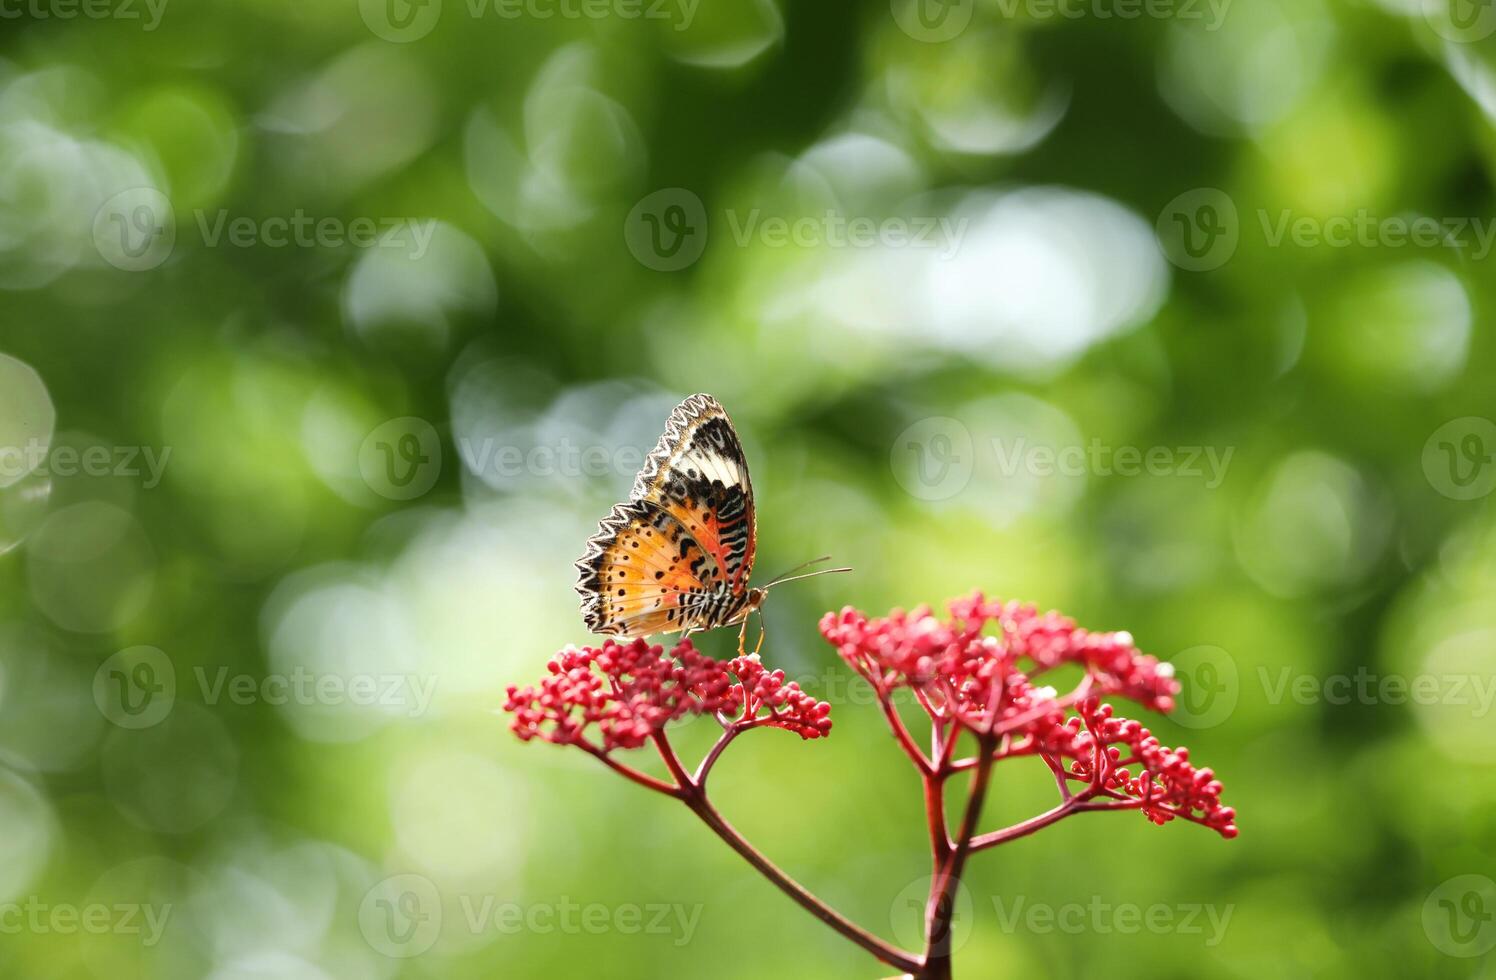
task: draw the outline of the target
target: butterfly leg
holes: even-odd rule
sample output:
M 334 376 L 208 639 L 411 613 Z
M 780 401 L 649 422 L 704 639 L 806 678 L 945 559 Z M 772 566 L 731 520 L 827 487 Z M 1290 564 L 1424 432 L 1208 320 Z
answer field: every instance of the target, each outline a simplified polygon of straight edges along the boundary
M 766 626 L 761 608 L 758 613 L 760 629 L 760 634 L 757 642 L 755 646 L 754 654 L 758 655 L 766 636 Z
M 749 617 L 745 616 L 739 630 L 738 643 L 738 656 L 746 656 L 745 645 L 745 636 Z

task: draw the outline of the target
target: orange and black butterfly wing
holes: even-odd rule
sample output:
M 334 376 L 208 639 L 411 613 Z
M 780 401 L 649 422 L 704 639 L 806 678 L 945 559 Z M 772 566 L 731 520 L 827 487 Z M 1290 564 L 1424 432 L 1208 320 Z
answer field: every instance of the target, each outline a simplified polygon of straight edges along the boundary
M 720 567 L 733 594 L 741 596 L 747 589 L 756 551 L 756 518 L 751 480 L 741 442 L 725 410 L 711 395 L 695 394 L 681 403 L 669 416 L 664 434 L 647 459 L 632 488 L 631 499 L 653 502 L 671 514 Z
M 576 564 L 580 574 L 576 589 L 581 594 L 584 619 L 590 632 L 632 638 L 659 633 L 712 627 L 727 585 L 721 567 L 672 513 L 650 501 L 633 500 L 615 506 Z

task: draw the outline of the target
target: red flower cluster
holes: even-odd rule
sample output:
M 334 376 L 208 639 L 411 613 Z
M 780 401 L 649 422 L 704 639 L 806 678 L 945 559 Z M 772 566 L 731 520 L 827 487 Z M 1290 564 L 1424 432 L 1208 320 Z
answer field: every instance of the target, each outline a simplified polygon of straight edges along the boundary
M 830 734 L 830 709 L 751 654 L 723 662 L 701 654 L 685 639 L 669 652 L 640 640 L 564 651 L 549 663 L 550 674 L 538 686 L 507 689 L 515 734 L 582 748 L 620 776 L 681 802 L 761 874 L 832 929 L 904 976 L 935 980 L 952 976 L 948 935 L 962 876 L 971 855 L 1036 833 L 1078 813 L 1135 809 L 1157 825 L 1180 819 L 1210 827 L 1226 839 L 1237 837 L 1234 809 L 1221 804 L 1222 786 L 1209 768 L 1195 768 L 1186 749 L 1166 747 L 1137 721 L 1117 717 L 1102 696 L 1124 696 L 1160 713 L 1172 710 L 1179 689 L 1170 666 L 1140 652 L 1127 633 L 1091 633 L 1059 614 L 975 594 L 951 602 L 946 620 L 924 607 L 874 620 L 849 607 L 821 619 L 820 631 L 852 668 L 871 684 L 890 731 L 921 777 L 932 860 L 922 953 L 895 947 L 847 919 L 779 869 L 721 816 L 708 794 L 709 774 L 730 743 L 749 728 L 778 726 L 809 739 Z M 997 762 L 1017 757 L 1039 758 L 1053 775 L 1060 800 L 1053 808 L 1005 827 L 982 833 L 980 821 Z M 708 713 L 721 725 L 716 741 L 692 769 L 683 762 L 665 729 L 670 720 Z M 609 753 L 654 743 L 667 778 L 650 775 Z M 913 735 L 894 697 L 901 689 L 912 693 L 931 723 L 928 742 Z M 972 773 L 955 834 L 947 807 L 949 780 L 963 771 Z M 1074 665 L 1081 679 L 1063 696 L 1033 679 L 1063 665 Z M 960 756 L 974 742 L 976 754 Z
M 1000 626 L 1002 647 L 1012 656 L 1026 658 L 1030 677 L 1064 663 L 1075 663 L 1084 667 L 1096 683 L 1099 692 L 1123 695 L 1150 709 L 1166 713 L 1174 707 L 1173 697 L 1178 691 L 1172 667 L 1138 651 L 1129 632 L 1092 632 L 1077 626 L 1073 620 L 1053 611 L 1041 614 L 1033 605 L 985 600 L 980 592 L 948 604 L 953 618 L 980 632 L 990 622 Z
M 1170 666 L 1138 651 L 1128 633 L 1094 633 L 1077 627 L 1073 620 L 1026 605 L 989 601 L 979 593 L 949 603 L 951 619 L 941 621 L 925 607 L 872 620 L 851 607 L 821 619 L 821 632 L 847 662 L 882 693 L 901 686 L 914 689 L 934 722 L 953 721 L 982 737 L 1002 739 L 1001 757 L 1039 755 L 1056 767 L 1071 759 L 1070 776 L 1089 784 L 1090 795 L 1133 805 L 1158 824 L 1180 817 L 1209 826 L 1228 838 L 1237 836 L 1234 809 L 1220 805 L 1221 786 L 1210 769 L 1196 769 L 1188 762 L 1188 749 L 1167 749 L 1138 722 L 1112 716 L 1113 707 L 1101 703 L 1097 695 L 1121 695 L 1159 712 L 1171 711 L 1178 688 Z M 1034 676 L 1066 663 L 1079 665 L 1087 672 L 1079 687 L 1065 696 L 1031 682 Z
M 689 640 L 682 640 L 667 656 L 663 647 L 638 639 L 624 645 L 608 640 L 600 647 L 567 648 L 548 663 L 550 674 L 536 686 L 509 687 L 505 709 L 516 715 L 511 728 L 523 740 L 539 738 L 556 744 L 589 744 L 589 729 L 596 728 L 600 750 L 638 748 L 670 722 L 688 715 L 724 715 L 744 724 L 784 728 L 807 738 L 823 737 L 831 729 L 830 706 L 807 695 L 793 682 L 787 682 L 782 671 L 767 671 L 755 655 L 722 662 L 698 652 Z
M 1188 761 L 1189 749 L 1166 747 L 1136 720 L 1113 717 L 1113 707 L 1092 696 L 1079 702 L 1078 715 L 1068 719 L 1063 727 L 1070 737 L 1066 745 L 1058 738 L 1048 739 L 1060 755 L 1074 759 L 1070 772 L 1101 790 L 1106 797 L 1141 801 L 1140 811 L 1159 826 L 1179 817 L 1207 826 L 1228 839 L 1238 836 L 1234 808 L 1220 804 L 1222 785 L 1210 768 L 1197 769 Z M 1141 767 L 1135 776 L 1130 766 Z M 1103 751 L 1097 755 L 1098 743 Z
M 1053 612 L 1040 614 L 1035 606 L 988 600 L 979 592 L 949 603 L 950 620 L 940 620 L 924 605 L 908 613 L 897 609 L 886 618 L 870 619 L 850 606 L 821 620 L 821 632 L 847 662 L 880 690 L 903 685 L 918 689 L 938 706 L 949 706 L 959 721 L 979 731 L 1000 720 L 1014 699 L 1023 696 L 1027 680 L 1058 665 L 1073 663 L 1086 669 L 1093 692 L 1127 696 L 1152 710 L 1168 712 L 1178 689 L 1170 666 L 1138 651 L 1129 633 L 1096 633 L 1077 627 L 1073 620 Z
M 784 670 L 766 670 L 756 653 L 729 660 L 725 667 L 740 680 L 729 691 L 733 711 L 738 711 L 738 721 L 751 720 L 766 727 L 783 728 L 809 739 L 828 736 L 832 726 L 830 718 L 831 705 L 806 694 L 794 681 L 786 681 Z

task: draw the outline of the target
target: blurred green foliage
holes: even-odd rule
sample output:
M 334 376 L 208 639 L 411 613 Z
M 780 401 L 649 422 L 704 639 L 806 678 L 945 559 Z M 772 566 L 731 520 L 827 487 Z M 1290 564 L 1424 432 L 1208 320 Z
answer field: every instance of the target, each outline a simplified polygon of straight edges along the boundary
M 765 732 L 736 744 L 714 777 L 722 810 L 770 855 L 856 921 L 910 944 L 926 861 L 916 781 L 813 627 L 823 609 L 933 603 L 975 587 L 1057 608 L 1179 664 L 1186 708 L 1154 729 L 1221 773 L 1243 829 L 1239 841 L 1127 814 L 1078 818 L 974 861 L 957 968 L 968 977 L 1489 977 L 1496 934 L 1496 723 L 1496 549 L 1491 255 L 1496 45 L 1480 13 L 1405 0 L 1240 0 L 1211 4 L 728 0 L 617 2 L 0 0 L 0 679 L 0 974 L 28 978 L 876 977 L 880 967 L 788 902 L 682 811 L 569 752 L 516 743 L 497 714 L 506 684 L 532 680 L 559 646 L 583 640 L 570 564 L 683 394 L 710 390 L 732 411 L 754 466 L 763 572 L 829 551 L 858 572 L 775 591 L 765 655 L 837 705 L 829 742 Z M 989 819 L 1018 820 L 1050 804 L 1046 774 L 1000 771 Z

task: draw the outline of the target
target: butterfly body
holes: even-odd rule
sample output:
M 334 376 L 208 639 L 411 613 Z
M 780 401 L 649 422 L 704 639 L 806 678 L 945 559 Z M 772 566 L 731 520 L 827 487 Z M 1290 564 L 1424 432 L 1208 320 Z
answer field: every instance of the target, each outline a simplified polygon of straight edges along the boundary
M 664 632 L 687 632 L 742 624 L 764 599 L 764 590 L 748 587 L 756 550 L 756 518 L 751 482 L 741 443 L 725 411 L 710 395 L 696 394 L 682 402 L 669 416 L 664 433 L 637 476 L 628 501 L 618 504 L 602 522 L 577 564 L 584 619 L 590 631 L 629 638 Z

